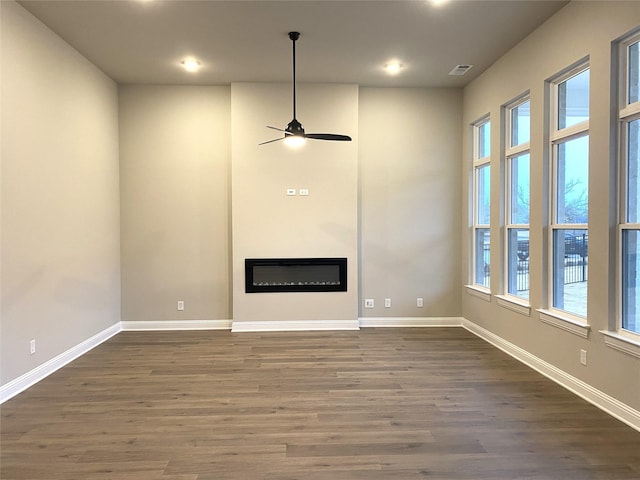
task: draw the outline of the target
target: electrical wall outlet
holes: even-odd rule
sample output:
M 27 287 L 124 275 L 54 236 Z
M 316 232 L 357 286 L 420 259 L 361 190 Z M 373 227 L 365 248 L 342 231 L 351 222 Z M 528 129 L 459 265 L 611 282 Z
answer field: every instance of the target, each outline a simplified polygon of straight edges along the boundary
M 416 306 L 420 308 L 424 307 L 424 299 L 422 297 L 418 297 L 416 302 Z
M 180 311 L 184 311 L 185 305 L 184 301 L 180 300 L 178 300 L 177 303 L 177 310 Z
M 385 298 L 384 302 L 385 308 L 390 308 L 391 306 L 391 298 Z
M 32 355 L 36 353 L 36 341 L 37 340 L 33 339 L 31 340 L 30 341 L 30 354 Z
M 374 299 L 365 299 L 365 303 L 364 304 L 365 308 L 374 308 Z
M 580 352 L 580 361 L 581 365 L 587 365 L 587 351 L 583 349 L 581 349 Z

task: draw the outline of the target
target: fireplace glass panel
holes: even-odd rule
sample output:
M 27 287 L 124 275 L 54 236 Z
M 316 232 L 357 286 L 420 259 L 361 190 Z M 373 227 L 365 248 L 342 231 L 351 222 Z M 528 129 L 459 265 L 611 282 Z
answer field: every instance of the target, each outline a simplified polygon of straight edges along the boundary
M 346 291 L 346 258 L 307 258 L 303 259 L 245 259 L 245 285 L 247 293 L 266 292 L 317 291 Z

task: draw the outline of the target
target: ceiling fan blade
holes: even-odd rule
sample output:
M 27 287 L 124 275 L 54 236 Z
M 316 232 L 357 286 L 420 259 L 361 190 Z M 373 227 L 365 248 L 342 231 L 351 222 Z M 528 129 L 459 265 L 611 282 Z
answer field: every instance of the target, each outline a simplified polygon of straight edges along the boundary
M 282 132 L 286 132 L 286 130 L 276 127 L 266 125 L 268 126 L 265 127 Z
M 271 143 L 283 140 L 286 137 L 281 137 L 283 138 L 279 138 L 263 142 L 258 144 L 258 145 L 262 145 Z
M 322 140 L 339 141 L 350 141 L 352 140 L 350 136 L 337 134 L 315 133 L 304 134 L 306 138 Z

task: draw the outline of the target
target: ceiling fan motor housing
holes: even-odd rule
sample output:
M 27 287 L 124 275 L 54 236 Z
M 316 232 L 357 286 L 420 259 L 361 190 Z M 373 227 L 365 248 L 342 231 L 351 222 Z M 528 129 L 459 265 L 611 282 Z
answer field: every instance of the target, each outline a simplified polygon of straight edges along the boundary
M 302 125 L 298 120 L 294 118 L 287 126 L 288 127 L 284 131 L 292 135 L 303 136 L 305 136 L 305 131 Z

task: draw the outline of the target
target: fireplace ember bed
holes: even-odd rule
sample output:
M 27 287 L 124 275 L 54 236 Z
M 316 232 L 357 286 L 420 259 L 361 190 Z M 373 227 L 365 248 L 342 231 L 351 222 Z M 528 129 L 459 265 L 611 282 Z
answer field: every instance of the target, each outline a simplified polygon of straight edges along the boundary
M 347 291 L 347 258 L 265 258 L 263 259 L 245 259 L 245 293 L 276 292 L 328 292 Z

